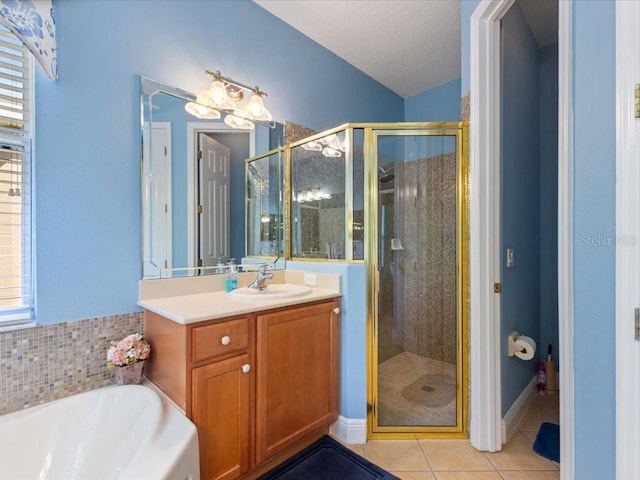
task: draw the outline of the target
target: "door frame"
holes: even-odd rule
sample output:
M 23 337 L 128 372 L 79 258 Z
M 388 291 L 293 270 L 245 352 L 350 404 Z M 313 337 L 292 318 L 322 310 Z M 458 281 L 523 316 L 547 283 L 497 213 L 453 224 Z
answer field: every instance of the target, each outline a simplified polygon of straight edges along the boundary
M 471 408 L 470 441 L 475 448 L 486 451 L 499 451 L 502 447 L 501 418 L 501 347 L 499 298 L 494 292 L 494 284 L 500 281 L 499 218 L 500 101 L 500 22 L 515 0 L 481 0 L 471 17 L 470 32 L 470 96 L 471 100 L 470 169 L 471 197 L 470 221 L 471 295 Z M 573 370 L 573 244 L 573 181 L 572 50 L 572 2 L 559 2 L 559 80 L 558 127 L 559 131 L 558 158 L 558 255 L 559 346 L 560 374 L 562 381 L 562 392 L 560 396 L 561 448 L 561 474 L 563 478 L 573 478 L 574 465 Z
M 197 178 L 196 159 L 196 155 L 198 143 L 198 134 L 203 133 L 239 133 L 246 134 L 248 130 L 239 130 L 227 125 L 223 122 L 219 123 L 205 122 L 187 122 L 187 204 L 187 238 L 193 239 L 188 244 L 187 259 L 188 263 L 187 267 L 196 267 L 196 255 L 198 239 L 195 238 L 197 215 L 196 204 L 197 206 L 197 193 L 196 184 Z M 255 128 L 249 131 L 249 157 L 254 157 L 256 148 L 256 139 Z
M 640 457 L 637 453 L 640 446 L 640 412 L 637 407 L 639 400 L 640 346 L 634 337 L 634 309 L 640 306 L 640 273 L 637 268 L 640 263 L 639 235 L 640 231 L 640 218 L 637 212 L 637 206 L 640 202 L 638 187 L 640 180 L 640 167 L 637 160 L 640 155 L 640 121 L 634 116 L 634 86 L 639 80 L 640 60 L 634 53 L 634 47 L 640 44 L 640 33 L 637 29 L 637 20 L 640 16 L 640 5 L 636 2 L 617 2 L 616 7 L 616 129 L 617 133 L 616 148 L 616 478 L 640 478 Z

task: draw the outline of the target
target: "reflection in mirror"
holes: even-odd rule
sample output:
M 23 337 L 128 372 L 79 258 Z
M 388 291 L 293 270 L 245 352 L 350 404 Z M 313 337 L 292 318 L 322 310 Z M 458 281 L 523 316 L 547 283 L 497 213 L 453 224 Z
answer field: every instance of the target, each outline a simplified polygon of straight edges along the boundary
M 282 150 L 279 149 L 246 161 L 247 217 L 247 238 L 246 255 L 252 257 L 261 257 L 270 258 L 283 255 L 283 226 L 282 191 L 280 187 L 282 183 Z
M 230 258 L 246 259 L 245 244 L 245 159 L 282 146 L 284 128 L 282 124 L 257 122 L 253 130 L 235 130 L 223 122 L 196 118 L 186 112 L 185 105 L 196 100 L 195 94 L 141 76 L 142 152 L 142 201 L 143 233 L 142 244 L 143 278 L 153 278 L 220 273 L 219 265 L 225 265 Z M 282 177 L 279 173 L 272 181 L 272 188 L 282 189 Z M 273 263 L 278 256 L 276 251 L 270 259 Z M 275 268 L 284 268 L 281 261 Z
M 346 196 L 346 130 L 341 130 L 319 138 L 315 136 L 309 141 L 293 147 L 291 151 L 291 256 L 318 259 L 345 259 L 346 225 L 347 221 Z

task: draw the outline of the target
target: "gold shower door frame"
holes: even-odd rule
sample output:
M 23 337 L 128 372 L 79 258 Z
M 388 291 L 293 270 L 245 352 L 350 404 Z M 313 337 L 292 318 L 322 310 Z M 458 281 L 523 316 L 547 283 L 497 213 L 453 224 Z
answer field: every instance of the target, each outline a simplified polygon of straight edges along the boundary
M 468 222 L 469 204 L 467 137 L 467 122 L 426 122 L 370 125 L 364 129 L 365 187 L 365 250 L 367 306 L 367 334 L 368 340 L 367 359 L 368 369 L 367 422 L 368 438 L 468 438 L 468 405 L 469 391 L 468 366 L 469 340 L 468 336 L 469 302 L 468 250 L 469 236 Z M 456 377 L 456 420 L 454 426 L 379 426 L 378 372 L 378 299 L 380 288 L 379 254 L 378 161 L 378 136 L 455 136 L 456 154 Z

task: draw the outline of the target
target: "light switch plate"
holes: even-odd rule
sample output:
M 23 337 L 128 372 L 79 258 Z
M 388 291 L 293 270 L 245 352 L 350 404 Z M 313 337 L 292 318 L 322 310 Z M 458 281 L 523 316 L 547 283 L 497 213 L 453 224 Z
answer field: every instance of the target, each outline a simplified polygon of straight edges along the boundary
M 309 274 L 305 273 L 304 276 L 304 284 L 308 286 L 316 286 L 317 282 L 317 278 L 315 274 Z

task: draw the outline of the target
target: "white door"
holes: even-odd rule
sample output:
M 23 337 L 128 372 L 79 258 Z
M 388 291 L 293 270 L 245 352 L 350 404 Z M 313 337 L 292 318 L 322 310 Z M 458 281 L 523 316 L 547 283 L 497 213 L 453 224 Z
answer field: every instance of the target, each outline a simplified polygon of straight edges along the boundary
M 143 217 L 143 278 L 154 278 L 160 276 L 160 269 L 171 268 L 172 235 L 171 221 L 171 124 L 167 122 L 154 122 L 150 129 L 148 123 L 143 126 L 143 210 L 151 213 Z
M 640 80 L 640 59 L 637 53 L 640 46 L 640 32 L 637 27 L 640 22 L 640 4 L 636 2 L 616 2 L 616 101 L 617 105 L 616 124 L 617 139 L 616 152 L 616 309 L 616 479 L 640 479 L 640 411 L 638 407 L 640 400 L 640 337 L 638 329 L 640 302 L 640 211 L 637 207 L 640 203 L 640 121 L 634 111 L 634 91 Z
M 203 267 L 216 265 L 218 257 L 224 256 L 228 257 L 230 253 L 230 230 L 229 226 L 230 220 L 230 149 L 207 135 L 200 133 L 198 141 L 199 147 L 199 192 L 198 201 L 199 223 L 199 258 Z

